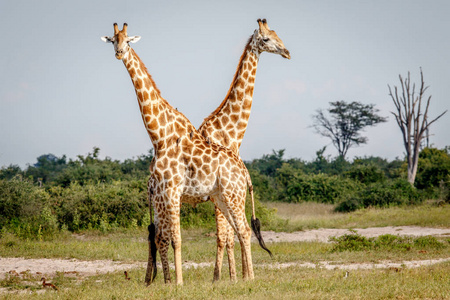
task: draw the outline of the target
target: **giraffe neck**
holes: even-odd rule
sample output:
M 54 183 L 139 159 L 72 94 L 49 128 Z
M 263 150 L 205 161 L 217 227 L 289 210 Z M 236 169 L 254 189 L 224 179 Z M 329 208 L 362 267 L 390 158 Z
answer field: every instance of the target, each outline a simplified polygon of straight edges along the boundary
M 146 68 L 144 64 L 131 47 L 128 52 L 124 55 L 123 62 L 129 73 L 135 89 L 142 118 L 153 145 L 156 153 L 163 151 L 172 145 L 192 127 L 186 117 L 173 108 L 166 100 L 161 97 L 160 92 Z
M 200 133 L 209 138 L 214 142 L 231 149 L 237 152 L 240 146 L 246 130 L 251 110 L 256 72 L 260 53 L 257 49 L 256 42 L 252 36 L 251 36 L 240 59 L 237 69 L 227 94 L 225 98 L 217 109 L 208 117 L 204 121 L 199 128 Z

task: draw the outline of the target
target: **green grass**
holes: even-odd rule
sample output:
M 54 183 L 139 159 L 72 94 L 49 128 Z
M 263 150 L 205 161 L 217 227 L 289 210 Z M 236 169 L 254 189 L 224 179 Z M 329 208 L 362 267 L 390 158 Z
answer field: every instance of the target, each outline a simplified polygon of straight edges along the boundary
M 450 227 L 450 205 L 437 206 L 434 202 L 413 206 L 382 208 L 373 208 L 363 209 L 349 213 L 338 213 L 334 212 L 334 205 L 309 202 L 299 203 L 301 204 L 290 203 L 271 202 L 265 203 L 268 207 L 277 209 L 277 220 L 269 224 L 262 228 L 278 231 L 291 231 L 322 228 L 359 228 L 393 226 L 411 226 L 434 227 L 441 227 L 446 228 Z
M 37 241 L 20 239 L 13 235 L 4 233 L 0 241 L 0 257 L 52 258 L 73 258 L 84 260 L 109 259 L 119 261 L 146 261 L 148 253 L 147 234 L 146 230 L 141 229 L 125 229 L 106 234 L 96 231 L 88 231 L 77 234 L 62 233 L 50 240 Z M 320 227 L 355 228 L 363 228 L 369 226 L 406 225 L 420 225 L 425 224 L 435 227 L 450 227 L 450 206 L 438 207 L 431 205 L 424 205 L 408 208 L 370 209 L 346 214 L 332 213 L 332 207 L 322 204 L 313 203 L 295 204 L 282 203 L 278 207 L 278 215 L 282 217 L 289 217 L 290 221 L 284 231 L 295 228 L 292 224 L 301 224 L 299 228 L 316 228 L 318 223 L 330 225 Z M 182 250 L 183 260 L 199 262 L 214 262 L 216 249 L 215 238 L 210 236 L 212 230 L 202 229 L 182 230 Z M 322 259 L 341 259 L 329 253 L 332 245 L 317 243 L 275 243 L 269 245 L 270 249 L 277 254 L 276 259 L 283 262 L 287 261 L 298 260 L 314 261 Z M 253 245 L 254 259 L 265 262 L 270 259 L 264 251 L 257 245 Z M 433 257 L 442 257 L 437 249 L 421 256 L 426 258 Z M 239 243 L 236 243 L 236 253 L 240 254 Z M 360 261 L 357 254 L 352 258 Z M 415 222 L 415 220 L 426 220 L 426 222 Z M 269 229 L 263 223 L 263 229 Z M 386 255 L 371 254 L 382 257 Z
M 127 262 L 139 261 L 146 262 L 148 253 L 148 245 L 145 239 L 145 231 L 131 230 L 127 233 L 85 236 L 81 239 L 77 236 L 66 236 L 49 241 L 38 241 L 22 240 L 11 235 L 3 237 L 0 241 L 0 257 L 49 258 L 60 258 L 86 260 L 111 260 Z M 280 262 L 305 261 L 317 263 L 324 260 L 335 261 L 370 262 L 381 260 L 407 260 L 441 258 L 450 257 L 450 243 L 444 239 L 439 241 L 447 246 L 439 249 L 426 246 L 420 247 L 411 247 L 410 251 L 399 251 L 402 249 L 369 249 L 365 252 L 333 252 L 333 244 L 315 242 L 271 243 L 266 244 L 274 254 L 273 259 L 256 244 L 251 244 L 254 264 L 270 264 Z M 214 237 L 206 236 L 205 232 L 197 230 L 183 230 L 182 234 L 183 239 L 182 248 L 182 261 L 203 262 L 213 263 L 215 261 L 216 245 Z M 235 254 L 237 259 L 240 259 L 240 245 L 236 242 Z M 173 253 L 170 247 L 169 260 L 173 261 Z M 421 254 L 419 250 L 427 250 Z
M 255 268 L 256 277 L 254 281 L 246 282 L 240 280 L 236 283 L 230 283 L 227 279 L 212 285 L 211 280 L 212 268 L 189 269 L 184 271 L 184 285 L 180 286 L 163 284 L 161 276 L 150 287 L 145 287 L 141 279 L 135 279 L 137 274 L 143 274 L 143 269 L 130 271 L 131 281 L 124 280 L 122 272 L 94 276 L 80 282 L 60 276 L 53 280 L 61 289 L 57 292 L 50 290 L 37 294 L 43 289 L 36 283 L 32 294 L 4 294 L 5 299 L 332 299 L 419 299 L 447 299 L 450 295 L 450 287 L 448 283 L 450 267 L 450 263 L 443 263 L 435 266 L 412 269 L 393 270 L 389 269 L 361 270 L 350 271 L 348 277 L 344 277 L 345 272 L 341 270 L 307 269 L 308 268 L 290 267 L 282 270 L 265 268 Z
M 143 229 L 131 229 L 120 232 L 105 234 L 98 232 L 86 232 L 82 234 L 61 234 L 48 241 L 23 240 L 11 234 L 4 234 L 0 241 L 0 257 L 49 258 L 74 258 L 82 260 L 89 260 L 106 259 L 129 262 L 130 261 L 146 261 L 148 253 L 147 231 Z M 188 230 L 182 230 L 182 236 L 183 240 L 182 249 L 183 256 L 190 260 L 201 261 L 206 257 L 213 261 L 215 253 L 216 241 L 214 237 L 207 236 L 205 231 L 197 229 L 192 229 Z

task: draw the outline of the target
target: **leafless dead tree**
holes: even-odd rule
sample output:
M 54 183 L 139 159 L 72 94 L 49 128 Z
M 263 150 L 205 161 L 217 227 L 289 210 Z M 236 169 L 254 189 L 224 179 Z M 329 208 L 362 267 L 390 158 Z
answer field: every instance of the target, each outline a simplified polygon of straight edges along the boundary
M 431 98 L 431 94 L 426 100 L 425 93 L 429 86 L 425 86 L 424 82 L 422 69 L 420 69 L 421 81 L 420 88 L 417 95 L 415 89 L 415 82 L 411 87 L 410 73 L 409 71 L 406 79 L 399 75 L 401 86 L 401 91 L 394 85 L 394 93 L 388 84 L 389 93 L 396 107 L 396 112 L 391 112 L 395 117 L 403 136 L 403 142 L 406 150 L 408 181 L 413 185 L 415 180 L 417 169 L 421 142 L 426 132 L 432 124 L 444 115 L 447 111 L 445 111 L 431 121 L 430 122 L 428 114 Z

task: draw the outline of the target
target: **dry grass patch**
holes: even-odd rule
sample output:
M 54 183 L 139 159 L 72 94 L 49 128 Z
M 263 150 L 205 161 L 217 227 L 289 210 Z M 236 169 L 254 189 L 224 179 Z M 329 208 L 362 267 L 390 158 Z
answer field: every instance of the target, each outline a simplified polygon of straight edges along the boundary
M 363 209 L 349 213 L 340 213 L 334 212 L 334 205 L 310 202 L 293 203 L 267 202 L 266 205 L 277 210 L 278 221 L 267 225 L 267 228 L 277 231 L 290 231 L 323 228 L 365 228 L 370 227 L 403 226 L 442 227 L 446 228 L 450 227 L 450 205 L 437 206 L 432 202 L 420 205 L 413 206 L 382 208 L 373 208 Z

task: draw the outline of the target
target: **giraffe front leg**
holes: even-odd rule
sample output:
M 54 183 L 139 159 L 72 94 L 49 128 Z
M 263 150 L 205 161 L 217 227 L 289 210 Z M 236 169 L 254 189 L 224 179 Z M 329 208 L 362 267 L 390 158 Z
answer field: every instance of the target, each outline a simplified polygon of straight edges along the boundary
M 227 235 L 226 226 L 227 222 L 224 216 L 216 205 L 215 208 L 216 232 L 217 234 L 217 249 L 215 267 L 213 280 L 217 282 L 220 278 L 224 252 L 225 247 L 227 243 Z
M 165 194 L 165 215 L 167 216 L 169 232 L 170 232 L 170 238 L 172 242 L 172 246 L 174 250 L 174 258 L 176 279 L 176 283 L 179 285 L 183 284 L 182 271 L 181 248 L 181 237 L 180 222 L 181 190 L 183 190 L 179 187 L 166 187 Z
M 176 282 L 179 286 L 183 284 L 182 271 L 181 247 L 181 235 L 179 218 L 179 214 L 175 214 L 175 216 L 172 216 L 171 233 L 172 246 L 174 251 L 175 272 L 176 274 Z

